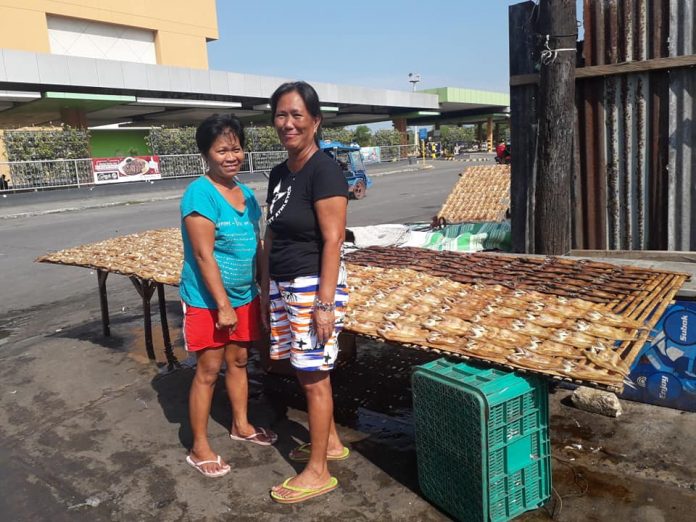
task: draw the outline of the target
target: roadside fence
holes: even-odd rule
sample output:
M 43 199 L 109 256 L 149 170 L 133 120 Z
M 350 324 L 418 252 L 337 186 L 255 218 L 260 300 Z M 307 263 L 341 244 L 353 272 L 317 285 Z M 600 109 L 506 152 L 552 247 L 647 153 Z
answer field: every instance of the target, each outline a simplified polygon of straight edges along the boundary
M 78 187 L 95 184 L 91 158 L 74 159 L 45 160 L 27 161 L 0 162 L 0 193 L 7 192 L 39 190 L 57 188 Z M 201 176 L 206 170 L 200 154 L 182 154 L 178 155 L 159 155 L 159 170 L 161 179 L 168 179 Z M 286 151 L 273 151 L 271 152 L 251 152 L 245 154 L 245 160 L 241 169 L 241 173 L 268 172 L 287 157 Z
M 78 187 L 95 184 L 91 158 L 67 159 L 47 160 L 0 162 L 0 193 L 70 187 Z M 203 160 L 199 154 L 159 155 L 159 168 L 161 179 L 168 179 L 199 176 L 205 173 Z M 370 163 L 387 162 L 405 160 L 417 153 L 416 145 L 367 147 L 360 150 L 368 169 Z M 273 167 L 287 158 L 287 151 L 270 151 L 266 152 L 249 152 L 245 154 L 245 160 L 241 170 L 242 173 L 268 173 Z
M 418 150 L 415 144 L 409 145 L 385 146 L 375 147 L 375 148 L 379 149 L 379 158 L 380 162 L 388 162 L 406 160 L 410 157 L 417 154 Z
M 4 162 L 0 163 L 0 192 L 17 191 L 49 188 L 67 186 L 78 186 L 94 184 L 91 159 L 86 159 L 69 159 L 47 160 Z

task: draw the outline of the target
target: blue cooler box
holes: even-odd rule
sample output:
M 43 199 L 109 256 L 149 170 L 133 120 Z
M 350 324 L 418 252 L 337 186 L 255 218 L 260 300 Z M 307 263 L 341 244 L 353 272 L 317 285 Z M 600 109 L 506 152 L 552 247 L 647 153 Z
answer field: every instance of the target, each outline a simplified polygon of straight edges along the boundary
M 669 306 L 657 324 L 651 335 L 652 343 L 645 346 L 631 368 L 629 378 L 632 384 L 625 384 L 622 398 L 689 411 L 696 411 L 696 300 L 677 299 L 675 303 Z

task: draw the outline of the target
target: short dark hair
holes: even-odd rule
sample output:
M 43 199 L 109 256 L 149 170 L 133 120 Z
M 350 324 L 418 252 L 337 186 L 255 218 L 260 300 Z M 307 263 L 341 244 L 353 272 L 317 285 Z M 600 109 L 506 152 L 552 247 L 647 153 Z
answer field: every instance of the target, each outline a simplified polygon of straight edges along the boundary
M 321 125 L 323 118 L 321 111 L 320 102 L 317 92 L 311 85 L 303 81 L 297 81 L 293 82 L 287 82 L 280 85 L 271 96 L 270 101 L 272 119 L 275 117 L 278 101 L 284 95 L 291 92 L 297 92 L 302 99 L 310 115 L 319 119 L 319 127 L 317 130 L 317 140 L 321 133 Z
M 196 131 L 195 136 L 197 146 L 201 154 L 207 155 L 212 145 L 217 138 L 226 133 L 230 132 L 236 136 L 242 149 L 245 147 L 245 138 L 243 125 L 238 118 L 230 114 L 216 114 L 210 116 L 201 122 Z

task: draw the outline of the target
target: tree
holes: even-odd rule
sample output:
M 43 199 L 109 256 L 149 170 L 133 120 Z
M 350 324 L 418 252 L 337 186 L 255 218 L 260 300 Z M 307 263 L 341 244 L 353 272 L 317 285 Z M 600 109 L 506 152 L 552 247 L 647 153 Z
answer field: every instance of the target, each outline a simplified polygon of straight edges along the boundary
M 394 129 L 382 129 L 375 132 L 373 141 L 376 146 L 388 146 L 401 145 L 401 133 Z
M 373 138 L 371 129 L 365 125 L 359 125 L 354 129 L 352 140 L 357 143 L 362 147 L 372 146 L 372 138 Z
M 472 140 L 473 134 L 473 129 L 447 125 L 440 126 L 440 140 L 443 147 L 451 151 L 457 143 L 468 142 Z
M 331 127 L 327 128 L 323 128 L 321 138 L 322 140 L 337 141 L 347 144 L 351 143 L 353 139 L 353 133 L 344 127 Z

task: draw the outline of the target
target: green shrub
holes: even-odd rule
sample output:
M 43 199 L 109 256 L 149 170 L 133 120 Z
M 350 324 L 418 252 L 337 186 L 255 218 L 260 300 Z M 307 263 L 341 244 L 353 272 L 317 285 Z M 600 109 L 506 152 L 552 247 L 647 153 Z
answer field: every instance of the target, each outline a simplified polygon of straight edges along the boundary
M 322 140 L 337 141 L 347 145 L 353 141 L 353 133 L 344 127 L 330 127 L 328 128 L 323 128 L 321 138 Z
M 263 152 L 284 150 L 275 130 L 272 126 L 263 126 L 259 127 L 253 126 L 247 126 L 245 129 L 245 140 L 246 138 L 245 149 L 248 152 Z
M 160 155 L 198 154 L 198 151 L 195 140 L 196 127 L 174 127 L 170 128 L 151 128 L 146 138 L 153 154 Z
M 63 159 L 78 159 L 90 157 L 89 148 L 90 136 L 88 130 L 76 129 L 66 126 L 54 129 L 38 130 L 21 130 L 17 131 L 7 130 L 4 134 L 4 140 L 8 161 L 16 161 L 50 160 Z

